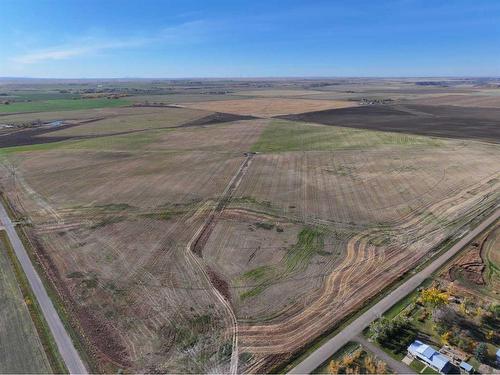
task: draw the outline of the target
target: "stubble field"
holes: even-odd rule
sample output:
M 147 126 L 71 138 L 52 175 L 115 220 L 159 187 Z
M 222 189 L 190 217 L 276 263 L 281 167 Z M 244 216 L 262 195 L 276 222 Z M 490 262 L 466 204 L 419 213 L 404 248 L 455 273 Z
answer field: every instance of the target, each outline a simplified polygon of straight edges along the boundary
M 46 270 L 48 276 L 70 313 L 72 326 L 78 331 L 95 371 L 114 371 L 120 368 L 136 372 L 266 372 L 284 363 L 411 269 L 466 232 L 473 221 L 498 205 L 500 177 L 497 133 L 483 134 L 499 121 L 493 115 L 456 139 L 443 121 L 435 121 L 434 138 L 425 134 L 429 119 L 413 108 L 412 121 L 407 129 L 403 120 L 397 133 L 354 126 L 334 111 L 354 111 L 371 106 L 332 110 L 336 120 L 326 125 L 291 119 L 211 117 L 216 112 L 269 116 L 317 111 L 330 101 L 272 98 L 284 93 L 279 87 L 266 98 L 191 103 L 189 108 L 139 107 L 101 110 L 108 115 L 99 117 L 94 110 L 53 114 L 47 120 L 75 119 L 74 126 L 65 126 L 34 136 L 37 143 L 3 149 L 0 185 L 17 212 L 29 218 L 32 224 L 24 228 Z M 477 113 L 473 108 L 462 115 L 472 122 Z M 423 131 L 416 132 L 421 117 Z M 91 123 L 77 121 L 98 118 Z M 46 138 L 58 141 L 44 144 Z

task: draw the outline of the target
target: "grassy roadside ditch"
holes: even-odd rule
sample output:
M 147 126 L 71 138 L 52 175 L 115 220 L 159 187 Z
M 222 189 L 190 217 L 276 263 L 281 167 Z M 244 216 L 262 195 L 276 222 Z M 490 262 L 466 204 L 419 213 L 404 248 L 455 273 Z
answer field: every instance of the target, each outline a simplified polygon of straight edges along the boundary
M 363 305 L 354 313 L 346 317 L 337 324 L 320 335 L 307 346 L 293 354 L 290 360 L 285 364 L 272 368 L 270 372 L 283 374 L 288 372 L 300 363 L 312 353 L 330 339 L 335 336 L 347 326 L 369 309 L 389 294 L 414 275 L 424 269 L 436 259 L 447 251 L 454 245 L 459 242 L 462 236 L 454 238 L 448 238 L 438 245 L 434 251 L 430 251 L 428 255 L 423 262 L 413 269 L 405 273 L 373 297 L 365 301 Z M 490 216 L 496 209 L 496 205 L 485 209 L 473 219 L 466 223 L 464 223 L 464 227 L 468 226 L 471 230 L 481 223 L 485 218 Z M 457 256 L 459 252 L 449 259 L 449 262 Z M 406 296 L 396 304 L 397 306 Z
M 8 257 L 11 263 L 18 284 L 21 290 L 24 300 L 31 303 L 26 303 L 28 310 L 48 359 L 53 373 L 58 374 L 63 373 L 67 374 L 68 371 L 59 352 L 56 344 L 41 310 L 37 300 L 30 286 L 27 278 L 16 256 L 6 233 L 2 230 L 0 233 L 0 241 L 2 241 L 6 248 Z
M 85 342 L 80 332 L 75 329 L 72 324 L 73 320 L 64 305 L 63 301 L 52 282 L 47 276 L 44 267 L 34 249 L 34 247 L 21 226 L 16 226 L 16 231 L 27 252 L 29 257 L 45 288 L 66 330 L 70 336 L 75 347 L 84 362 L 88 367 L 90 373 L 98 373 L 98 367 L 94 360 L 88 354 Z M 0 196 L 6 210 L 11 220 L 16 222 L 19 218 L 5 195 L 1 192 Z M 68 373 L 63 361 L 58 351 L 49 329 L 45 322 L 42 312 L 38 310 L 39 315 L 45 324 L 45 328 L 51 339 L 57 354 L 64 367 L 64 371 L 59 371 L 55 373 L 61 372 Z M 12 255 L 17 263 L 17 258 L 12 251 Z M 24 272 L 19 268 L 24 277 Z M 32 299 L 35 303 L 34 295 Z M 7 242 L 9 246 L 10 248 L 10 242 Z M 21 267 L 19 263 L 16 264 Z M 27 279 L 25 279 L 27 284 Z

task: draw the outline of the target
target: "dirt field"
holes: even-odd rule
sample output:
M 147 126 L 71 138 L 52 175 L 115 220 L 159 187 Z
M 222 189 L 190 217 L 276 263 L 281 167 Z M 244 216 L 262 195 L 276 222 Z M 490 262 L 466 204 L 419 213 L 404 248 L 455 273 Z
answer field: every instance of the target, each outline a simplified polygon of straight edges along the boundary
M 223 112 L 244 115 L 250 115 L 260 117 L 270 117 L 287 114 L 324 110 L 334 108 L 343 108 L 357 106 L 356 102 L 337 100 L 280 99 L 276 98 L 258 98 L 254 99 L 247 99 L 203 102 L 191 103 L 180 103 L 185 107 L 199 109 L 216 112 Z
M 500 274 L 499 270 L 500 262 L 500 257 L 499 253 L 500 245 L 499 239 L 500 231 L 500 223 L 498 222 L 472 243 L 468 247 L 460 256 L 445 269 L 441 276 L 447 280 L 456 283 L 453 285 L 462 285 L 463 287 L 483 293 L 490 297 L 498 298 L 498 288 L 500 285 Z
M 80 333 L 95 372 L 150 372 L 189 373 L 268 372 L 279 366 L 410 269 L 415 268 L 446 243 L 469 231 L 470 221 L 490 211 L 500 200 L 498 110 L 398 104 L 331 109 L 356 102 L 262 98 L 192 103 L 186 108 L 141 107 L 67 112 L 67 119 L 51 113 L 44 119 L 72 121 L 95 121 L 31 137 L 45 140 L 57 138 L 59 142 L 27 145 L 0 150 L 0 187 L 21 217 L 26 217 L 32 224 L 23 227 L 58 294 L 63 298 L 74 328 Z M 383 85 L 377 81 L 371 89 L 357 83 L 322 86 L 321 90 L 369 91 Z M 300 113 L 322 109 L 329 111 L 294 115 L 291 119 L 326 123 L 333 126 L 281 119 L 240 117 Z M 232 91 L 261 90 L 268 82 L 240 83 Z M 314 90 L 314 82 L 294 82 L 293 90 Z M 7 117 L 12 121 L 31 121 L 40 114 Z M 440 92 L 446 88 L 419 88 L 412 84 L 409 91 Z M 404 92 L 406 83 L 389 83 L 392 90 Z M 485 249 L 495 249 L 496 241 L 485 242 Z M 484 256 L 494 259 L 496 252 L 485 250 Z M 290 90 L 283 82 L 275 90 Z
M 10 147 L 34 145 L 47 143 L 60 142 L 66 140 L 87 139 L 139 133 L 151 130 L 172 128 L 182 126 L 196 126 L 207 125 L 214 122 L 218 123 L 236 120 L 242 116 L 219 114 L 213 114 L 206 111 L 177 108 L 154 108 L 138 108 L 137 114 L 126 110 L 112 112 L 108 111 L 99 111 L 99 117 L 91 117 L 79 112 L 75 113 L 71 112 L 65 117 L 63 113 L 52 114 L 53 118 L 64 118 L 64 122 L 59 120 L 61 125 L 54 126 L 45 122 L 40 126 L 25 128 L 15 128 L 4 131 L 0 137 L 0 147 Z M 9 120 L 14 124 L 19 123 L 19 116 Z
M 286 119 L 372 130 L 377 130 L 451 138 L 477 139 L 498 143 L 500 139 L 500 110 L 491 108 L 487 109 L 444 106 L 405 105 L 389 106 L 371 105 L 352 108 L 337 109 L 286 116 L 281 116 Z
M 271 90 L 254 90 L 235 92 L 234 95 L 248 96 L 261 97 L 293 97 L 309 95 L 322 94 L 322 91 L 312 90 L 288 90 L 284 89 L 276 90 Z
M 500 96 L 472 95 L 442 95 L 435 97 L 418 99 L 413 101 L 413 103 L 423 105 L 447 105 L 469 107 L 494 108 L 500 108 Z
M 40 248 L 41 254 L 50 255 L 52 279 L 69 305 L 78 325 L 88 338 L 88 346 L 101 371 L 109 371 L 109 366 L 128 367 L 153 371 L 185 371 L 196 372 L 223 371 L 228 362 L 221 348 L 231 341 L 227 317 L 213 299 L 211 285 L 201 277 L 186 248 L 188 242 L 202 224 L 216 200 L 244 158 L 244 154 L 256 140 L 262 128 L 261 120 L 216 126 L 179 128 L 175 130 L 155 131 L 149 142 L 137 143 L 136 135 L 122 136 L 118 143 L 98 138 L 71 143 L 66 147 L 12 154 L 9 159 L 20 170 L 15 182 L 3 179 L 3 186 L 24 191 L 18 198 L 11 197 L 21 212 L 29 212 L 34 224 L 29 236 Z
M 2 240 L 0 244 L 0 330 L 0 373 L 51 373 L 51 368 L 41 343 L 22 294 L 7 252 L 6 246 Z

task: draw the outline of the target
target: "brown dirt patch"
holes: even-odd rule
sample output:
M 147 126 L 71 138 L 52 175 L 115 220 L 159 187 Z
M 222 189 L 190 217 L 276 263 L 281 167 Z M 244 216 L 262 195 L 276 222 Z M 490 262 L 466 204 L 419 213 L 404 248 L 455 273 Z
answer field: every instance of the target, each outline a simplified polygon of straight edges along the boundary
M 470 95 L 441 95 L 439 96 L 426 97 L 419 99 L 414 100 L 411 102 L 415 104 L 426 105 L 447 105 L 465 107 L 499 108 L 500 108 L 500 96 Z
M 352 101 L 336 100 L 293 99 L 277 98 L 257 98 L 253 99 L 230 100 L 220 101 L 215 101 L 192 103 L 183 103 L 182 105 L 186 107 L 217 112 L 223 112 L 244 115 L 248 115 L 262 117 L 271 117 L 281 115 L 292 114 L 336 108 L 344 108 L 357 106 L 357 103 Z
M 209 268 L 208 270 L 208 274 L 210 279 L 211 284 L 225 297 L 227 301 L 231 301 L 231 295 L 229 287 L 229 284 L 219 275 L 216 272 Z
M 480 245 L 478 242 L 474 242 L 469 248 L 469 250 L 452 265 L 446 272 L 446 278 L 450 281 L 454 281 L 458 278 L 463 277 L 468 281 L 477 285 L 484 285 L 483 273 L 485 266 L 482 261 L 480 254 Z

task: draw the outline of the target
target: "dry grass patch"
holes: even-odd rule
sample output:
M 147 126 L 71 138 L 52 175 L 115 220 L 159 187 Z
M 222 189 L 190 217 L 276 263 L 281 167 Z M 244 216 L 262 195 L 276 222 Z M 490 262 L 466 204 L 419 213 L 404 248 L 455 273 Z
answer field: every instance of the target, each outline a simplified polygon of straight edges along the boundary
M 210 114 L 210 112 L 198 110 L 179 108 L 134 108 L 134 111 L 129 111 L 120 114 L 110 115 L 106 118 L 66 129 L 58 130 L 42 135 L 48 137 L 60 137 L 87 136 L 117 133 L 140 130 L 148 130 L 162 128 L 167 128 L 180 125 L 184 123 L 204 117 Z
M 465 93 L 461 95 L 442 95 L 429 97 L 425 97 L 418 99 L 412 101 L 412 103 L 426 105 L 448 105 L 464 107 L 496 108 L 500 108 L 500 95 L 492 96 L 481 95 L 473 94 L 466 95 Z
M 319 94 L 323 94 L 323 91 L 313 90 L 305 90 L 295 89 L 297 90 L 289 89 L 269 89 L 267 90 L 257 90 L 239 91 L 232 94 L 235 95 L 245 96 L 264 97 L 290 97 L 310 95 Z
M 203 102 L 193 103 L 183 103 L 182 105 L 185 107 L 200 109 L 217 112 L 222 112 L 246 115 L 251 115 L 261 117 L 270 117 L 288 114 L 294 114 L 313 111 L 318 111 L 328 109 L 352 107 L 358 104 L 355 102 L 340 100 L 324 100 L 302 99 L 259 98 L 247 99 Z

